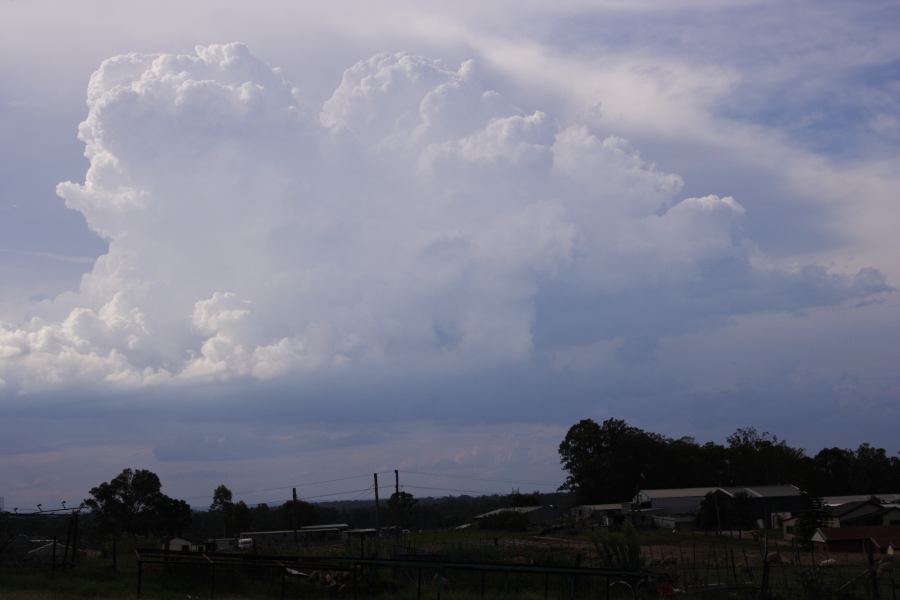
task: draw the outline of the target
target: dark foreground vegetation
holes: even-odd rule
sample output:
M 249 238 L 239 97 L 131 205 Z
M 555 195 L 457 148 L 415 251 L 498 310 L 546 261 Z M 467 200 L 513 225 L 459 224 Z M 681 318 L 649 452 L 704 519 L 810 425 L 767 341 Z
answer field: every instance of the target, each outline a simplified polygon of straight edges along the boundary
M 341 542 L 269 548 L 286 567 L 218 567 L 214 574 L 208 565 L 184 564 L 181 553 L 170 553 L 167 560 L 141 566 L 141 597 L 153 599 L 217 598 L 221 599 L 308 598 L 434 598 L 457 599 L 498 598 L 551 599 L 626 598 L 791 598 L 833 600 L 893 599 L 900 590 L 900 582 L 892 569 L 869 565 L 864 555 L 824 555 L 776 540 L 774 532 L 759 532 L 744 538 L 651 530 L 599 533 L 558 526 L 551 531 L 508 532 L 466 531 L 404 534 L 398 546 L 393 535 L 365 541 L 365 560 L 358 560 L 358 547 Z M 0 563 L 0 596 L 6 600 L 73 600 L 79 598 L 136 598 L 138 582 L 136 547 L 154 546 L 157 559 L 166 556 L 152 538 L 118 540 L 115 560 L 111 544 L 94 545 L 80 555 L 75 565 L 26 564 Z M 313 556 L 319 567 L 309 567 Z

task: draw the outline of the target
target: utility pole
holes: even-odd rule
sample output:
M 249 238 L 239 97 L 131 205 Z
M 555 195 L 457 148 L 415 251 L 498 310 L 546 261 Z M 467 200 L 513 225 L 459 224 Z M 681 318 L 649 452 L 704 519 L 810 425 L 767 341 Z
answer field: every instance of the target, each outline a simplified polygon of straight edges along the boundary
M 297 515 L 298 507 L 298 499 L 296 487 L 292 487 L 292 497 L 293 501 L 292 506 L 293 527 L 294 531 L 293 535 L 295 546 L 297 545 L 298 541 L 298 519 Z
M 376 553 L 380 544 L 379 540 L 380 536 L 379 501 L 379 496 L 378 473 L 373 473 L 374 481 L 375 509 L 375 518 L 376 540 Z
M 394 469 L 395 477 L 395 490 L 396 518 L 396 541 L 396 545 L 399 546 L 401 537 L 402 517 L 403 508 L 399 494 L 400 493 L 399 482 L 399 469 Z

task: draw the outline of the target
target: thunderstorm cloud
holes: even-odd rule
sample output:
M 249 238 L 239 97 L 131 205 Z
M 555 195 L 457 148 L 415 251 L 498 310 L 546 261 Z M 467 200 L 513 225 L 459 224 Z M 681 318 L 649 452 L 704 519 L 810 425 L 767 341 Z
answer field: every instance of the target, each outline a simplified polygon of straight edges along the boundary
M 88 114 L 78 130 L 89 164 L 83 183 L 61 182 L 56 192 L 109 246 L 75 290 L 34 306 L 27 320 L 0 324 L 0 395 L 23 395 L 73 389 L 108 391 L 207 384 L 216 381 L 299 380 L 310 374 L 419 371 L 451 374 L 512 366 L 606 341 L 614 346 L 617 360 L 639 364 L 651 359 L 663 338 L 714 329 L 738 316 L 792 312 L 869 298 L 890 288 L 883 274 L 872 267 L 846 273 L 818 264 L 788 264 L 761 251 L 743 227 L 750 209 L 725 189 L 688 196 L 682 178 L 647 161 L 629 141 L 499 93 L 475 61 L 453 65 L 406 53 L 375 55 L 348 68 L 331 97 L 315 108 L 280 70 L 255 57 L 245 45 L 233 43 L 198 47 L 193 54 L 126 54 L 105 60 L 91 77 L 87 92 Z

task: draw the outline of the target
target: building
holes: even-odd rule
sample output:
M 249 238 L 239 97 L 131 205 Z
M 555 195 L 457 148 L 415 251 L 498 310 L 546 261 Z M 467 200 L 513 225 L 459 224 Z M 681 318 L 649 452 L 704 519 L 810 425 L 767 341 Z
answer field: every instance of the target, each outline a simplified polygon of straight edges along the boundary
M 849 502 L 838 506 L 829 507 L 829 513 L 838 524 L 834 526 L 846 527 L 851 526 L 900 526 L 900 505 L 894 504 L 882 504 L 873 499 Z
M 664 515 L 695 515 L 699 513 L 702 503 L 708 494 L 719 494 L 729 499 L 741 494 L 746 494 L 750 501 L 752 512 L 757 519 L 763 519 L 763 525 L 773 523 L 773 517 L 779 514 L 795 512 L 803 508 L 803 499 L 801 490 L 793 485 L 766 485 L 762 486 L 735 486 L 723 487 L 719 486 L 703 487 L 641 490 L 631 501 L 636 507 L 661 509 Z
M 865 552 L 867 543 L 871 546 L 875 552 L 887 556 L 894 556 L 900 548 L 900 526 L 857 526 L 853 527 L 823 528 L 817 529 L 812 538 L 817 550 L 830 553 L 846 553 Z
M 577 522 L 583 522 L 588 521 L 608 526 L 610 518 L 621 513 L 625 510 L 630 508 L 629 503 L 609 503 L 607 504 L 597 504 L 581 505 L 573 507 L 569 512 L 570 516 Z
M 540 524 L 560 517 L 560 511 L 555 506 L 529 506 L 527 507 L 509 507 L 496 509 L 474 517 L 476 521 L 504 513 L 516 513 L 524 515 L 528 520 L 529 524 Z
M 851 502 L 855 502 L 873 500 L 882 504 L 900 504 L 900 494 L 894 493 L 875 493 L 873 494 L 850 495 L 834 496 L 826 496 L 822 498 L 823 502 L 826 507 L 845 505 Z
M 632 506 L 639 507 L 660 509 L 664 514 L 677 515 L 691 515 L 699 513 L 701 504 L 707 495 L 721 488 L 713 486 L 711 487 L 677 488 L 661 489 L 640 490 L 632 500 Z
M 162 544 L 162 549 L 165 550 L 167 549 L 171 552 L 183 552 L 196 551 L 198 547 L 189 540 L 179 537 L 174 537 Z

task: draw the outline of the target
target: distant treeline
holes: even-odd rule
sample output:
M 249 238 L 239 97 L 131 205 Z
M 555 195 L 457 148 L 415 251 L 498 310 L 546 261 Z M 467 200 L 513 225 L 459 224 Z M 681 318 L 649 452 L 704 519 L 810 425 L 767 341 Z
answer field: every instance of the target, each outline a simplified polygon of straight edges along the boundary
M 468 522 L 476 515 L 502 507 L 519 505 L 618 502 L 629 501 L 639 489 L 793 483 L 813 496 L 882 493 L 900 493 L 900 459 L 865 442 L 855 450 L 830 447 L 811 456 L 772 435 L 749 428 L 739 429 L 722 444 L 708 442 L 701 444 L 691 437 L 673 438 L 643 430 L 618 419 L 609 419 L 600 424 L 586 418 L 571 427 L 559 447 L 562 465 L 569 475 L 559 489 L 576 493 L 574 498 L 567 494 L 502 494 L 487 496 L 454 496 L 442 498 L 415 498 L 404 490 L 381 501 L 380 525 L 416 529 L 448 528 Z M 88 533 L 99 536 L 138 535 L 184 535 L 197 539 L 233 536 L 243 531 L 289 529 L 322 523 L 345 523 L 353 527 L 372 527 L 375 523 L 374 501 L 331 502 L 315 504 L 300 500 L 274 505 L 252 505 L 233 500 L 231 491 L 223 484 L 216 488 L 208 511 L 193 510 L 185 502 L 162 494 L 160 479 L 151 471 L 126 469 L 116 477 L 91 489 L 84 505 L 92 510 L 82 522 Z M 53 534 L 62 521 L 50 517 L 24 520 L 7 517 L 0 520 L 0 533 Z
M 569 475 L 562 487 L 576 493 L 579 501 L 593 503 L 626 501 L 640 489 L 741 485 L 794 484 L 814 496 L 900 492 L 900 458 L 889 456 L 885 449 L 863 443 L 855 450 L 834 447 L 822 449 L 813 456 L 766 432 L 761 433 L 753 428 L 740 428 L 727 438 L 725 446 L 714 442 L 699 443 L 692 437 L 673 438 L 640 429 L 618 419 L 609 419 L 600 424 L 587 418 L 572 426 L 558 448 L 563 466 Z
M 194 540 L 229 537 L 248 531 L 285 530 L 329 523 L 343 523 L 355 528 L 374 527 L 376 523 L 375 503 L 372 499 L 321 503 L 311 503 L 298 499 L 281 503 L 249 505 L 243 500 L 235 500 L 232 493 L 224 484 L 216 487 L 208 510 L 192 510 L 185 501 L 172 498 L 163 493 L 160 478 L 152 471 L 124 469 L 119 475 L 91 489 L 90 496 L 83 504 L 91 511 L 81 515 L 80 526 L 83 539 L 102 540 L 121 536 L 156 537 L 184 536 Z M 405 529 L 430 529 L 454 527 L 469 521 L 475 516 L 501 507 L 551 504 L 572 501 L 568 493 L 541 494 L 512 492 L 508 494 L 435 498 L 417 498 L 403 490 L 381 500 L 378 521 L 382 527 L 395 526 Z M 48 513 L 44 515 L 18 515 L 0 514 L 0 540 L 22 534 L 34 537 L 66 536 L 68 513 Z

